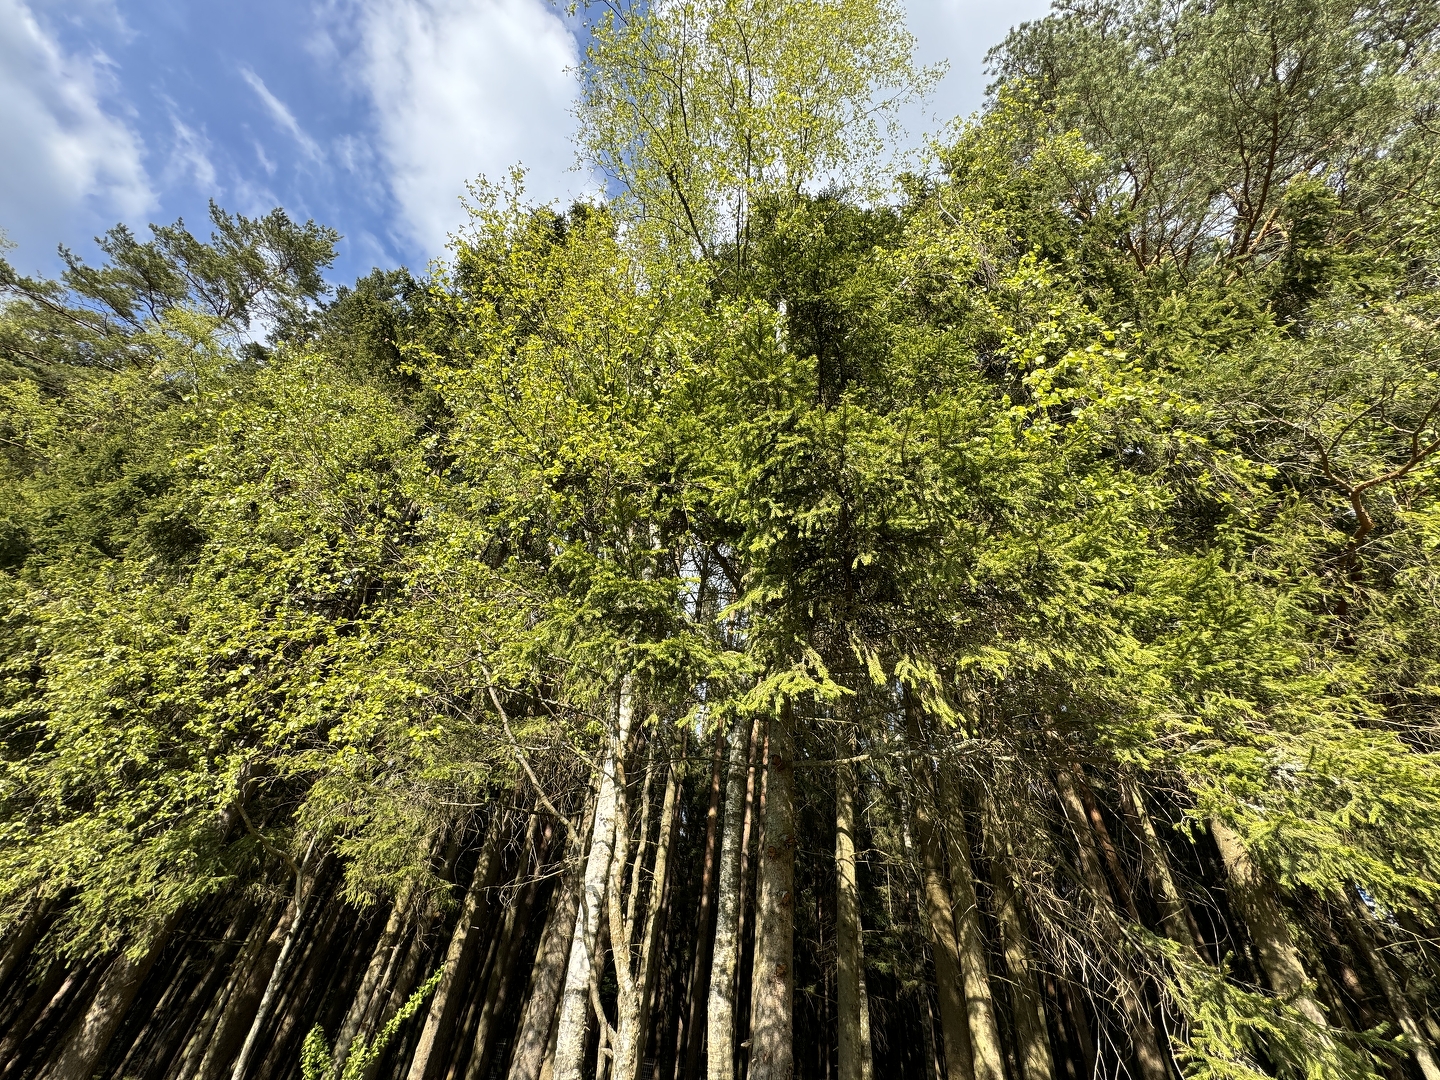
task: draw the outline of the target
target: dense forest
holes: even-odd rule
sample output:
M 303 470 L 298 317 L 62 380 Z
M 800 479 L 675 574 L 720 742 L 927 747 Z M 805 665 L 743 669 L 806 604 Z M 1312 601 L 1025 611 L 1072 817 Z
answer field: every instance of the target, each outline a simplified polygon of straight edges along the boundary
M 987 107 L 936 136 L 924 161 L 897 158 L 895 117 L 939 75 L 918 67 L 895 0 L 639 0 L 592 9 L 577 112 L 579 158 L 606 178 L 605 195 L 563 209 L 526 200 L 523 174 L 470 188 L 468 224 L 426 272 L 382 271 L 331 289 L 336 232 L 311 222 L 213 212 L 208 240 L 177 224 L 105 235 L 99 264 L 69 253 L 59 281 L 0 273 L 0 1080 L 1101 1080 L 1440 1080 L 1440 8 L 1427 0 L 1065 0 L 993 49 Z

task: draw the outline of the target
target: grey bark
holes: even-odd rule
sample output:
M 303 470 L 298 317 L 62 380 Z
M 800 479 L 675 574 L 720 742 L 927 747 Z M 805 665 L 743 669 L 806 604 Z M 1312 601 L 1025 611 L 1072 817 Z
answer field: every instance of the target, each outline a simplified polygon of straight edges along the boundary
M 571 943 L 557 1026 L 554 1072 L 558 1080 L 577 1080 L 581 1071 L 590 1009 L 589 988 L 594 975 L 595 953 L 610 877 L 610 867 L 616 834 L 617 766 L 628 745 L 632 713 L 632 687 L 630 676 L 622 680 L 616 712 L 616 721 L 602 770 L 579 910 Z
M 976 1080 L 1004 1080 L 1004 1056 L 989 979 L 987 950 L 974 883 L 970 847 L 962 808 L 952 776 L 942 769 L 939 779 L 939 789 L 945 822 L 944 834 L 947 840 L 951 888 L 962 981 L 965 993 L 967 1018 L 971 1038 L 972 1060 Z
M 734 1037 L 740 938 L 742 835 L 746 809 L 745 789 L 747 784 L 750 724 L 738 716 L 733 722 L 728 739 L 724 821 L 719 847 L 715 930 L 707 1009 L 707 1080 L 731 1080 L 734 1074 Z M 691 1037 L 698 1045 L 698 1034 Z
M 1211 818 L 1210 828 L 1226 870 L 1229 894 L 1249 930 L 1257 949 L 1260 964 L 1267 976 L 1275 993 L 1291 1000 L 1299 1011 L 1319 1027 L 1328 1029 L 1328 1021 L 1312 990 L 1311 984 L 1287 922 L 1269 884 L 1255 865 L 1238 834 L 1218 818 Z
M 749 1080 L 789 1080 L 793 1075 L 793 948 L 795 839 L 793 751 L 793 708 L 787 700 L 770 722 L 769 748 L 765 768 L 764 836 L 757 874 L 756 933 L 751 988 L 751 1007 Z
M 503 829 L 503 815 L 497 811 L 491 822 L 447 948 L 440 980 L 432 996 L 407 1075 L 408 1080 L 425 1080 L 440 1042 L 449 1035 L 459 1008 L 461 992 L 465 986 L 480 933 L 486 893 L 495 883 L 499 865 L 500 835 Z
M 553 1053 L 554 1037 L 559 1033 L 555 1021 L 566 972 L 566 964 L 577 921 L 580 895 L 586 863 L 582 845 L 584 836 L 592 830 L 595 801 L 591 800 L 584 823 L 571 835 L 567 848 L 568 869 L 554 889 L 550 914 L 533 962 L 531 986 L 515 1041 L 508 1080 L 539 1080 Z
M 176 917 L 172 915 L 167 922 L 151 934 L 144 950 L 137 957 L 123 951 L 108 966 L 86 1010 L 75 1022 L 45 1073 L 47 1080 L 90 1080 L 151 969 L 163 951 Z
M 862 986 L 863 950 L 855 844 L 855 780 L 853 767 L 848 762 L 837 765 L 835 775 L 836 803 L 836 838 L 835 843 L 836 889 L 837 996 L 838 1055 L 837 1066 L 838 1080 L 862 1080 L 866 1071 L 864 1058 L 867 1049 L 862 1031 Z
M 1410 1051 L 1426 1080 L 1440 1080 L 1440 1066 L 1429 1038 L 1417 1019 L 1404 991 L 1388 963 L 1375 947 L 1368 929 L 1356 911 L 1354 900 L 1347 896 L 1343 903 L 1342 909 L 1352 941 L 1374 973 L 1405 1037 Z M 1367 912 L 1362 918 L 1370 918 Z

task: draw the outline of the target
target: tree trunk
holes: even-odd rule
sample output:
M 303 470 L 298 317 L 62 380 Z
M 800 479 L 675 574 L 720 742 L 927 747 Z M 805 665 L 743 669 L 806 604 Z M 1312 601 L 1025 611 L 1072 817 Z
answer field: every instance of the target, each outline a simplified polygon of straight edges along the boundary
M 0 954 L 0 994 L 7 989 L 11 977 L 28 956 L 49 909 L 49 903 L 36 903 L 30 909 L 18 928 L 6 939 L 3 954 Z
M 318 869 L 306 887 L 304 879 L 309 856 L 307 851 L 307 858 L 294 870 L 296 879 L 293 913 L 250 1024 L 248 1032 L 230 1074 L 232 1080 L 243 1080 L 248 1069 L 271 1010 L 280 991 L 287 971 L 288 963 L 304 923 L 305 916 L 318 890 L 320 875 Z M 313 839 L 310 851 L 314 850 Z
M 682 737 L 680 748 L 681 762 L 671 763 L 662 806 L 647 917 L 641 939 L 639 1012 L 636 1039 L 636 1080 L 646 1052 L 656 979 L 659 968 L 661 938 L 665 924 L 668 893 L 669 860 L 677 822 L 685 743 Z M 708 937 L 705 929 L 701 933 Z
M 908 738 L 911 750 L 911 772 L 914 783 L 910 826 L 919 850 L 926 914 L 930 931 L 947 1080 L 975 1080 L 968 1015 L 960 969 L 960 953 L 953 915 L 953 902 L 945 878 L 942 852 L 936 828 L 934 792 L 928 777 L 928 768 L 922 756 L 924 744 L 917 707 L 908 690 L 905 694 L 905 712 Z
M 1367 928 L 1356 913 L 1353 898 L 1347 895 L 1341 902 L 1341 907 L 1352 941 L 1374 973 L 1404 1035 L 1415 1060 L 1426 1080 L 1440 1080 L 1440 1062 L 1437 1062 L 1432 1044 L 1417 1019 L 1403 989 L 1385 959 L 1375 948 Z
M 1292 1000 L 1298 1010 L 1319 1027 L 1328 1028 L 1328 1020 L 1311 990 L 1311 985 L 1287 923 L 1270 885 L 1255 866 L 1238 835 L 1218 818 L 1212 818 L 1210 824 L 1212 835 L 1220 852 L 1228 878 L 1229 892 L 1248 928 L 1257 948 L 1260 962 L 1276 994 Z
M 364 1019 L 373 1011 L 372 1003 L 383 988 L 383 977 L 393 965 L 396 953 L 403 943 L 406 927 L 406 912 L 410 903 L 407 889 L 394 903 L 384 928 L 373 950 L 365 972 L 336 1037 L 334 1057 L 336 1071 L 341 1071 L 357 1036 L 361 1035 Z
M 793 751 L 793 708 L 788 699 L 770 722 L 769 748 L 765 768 L 766 779 L 763 848 L 758 867 L 755 959 L 752 973 L 749 1080 L 790 1080 L 793 1074 L 793 949 L 795 837 Z
M 995 911 L 1012 988 L 1013 1010 L 1023 1080 L 1054 1080 L 1054 1064 L 1048 1039 L 1044 1002 L 1030 953 L 1028 935 L 1008 856 L 999 838 L 999 820 L 993 804 L 987 801 L 984 837 L 990 861 Z
M 271 926 L 268 936 L 257 937 L 257 948 L 252 952 L 248 946 L 235 961 L 235 980 L 211 1036 L 205 1045 L 196 1073 L 198 1080 L 216 1080 L 225 1074 L 248 1031 L 277 960 L 297 916 L 298 900 L 293 894 Z M 255 927 L 257 934 L 264 935 L 262 922 Z
M 707 1080 L 732 1080 L 735 1064 L 734 1047 L 735 1015 L 740 939 L 742 835 L 746 810 L 746 789 L 751 725 L 741 717 L 736 717 L 729 732 L 723 832 L 719 844 L 716 917 L 707 1007 Z M 698 1036 L 692 1036 L 692 1043 L 699 1044 Z
M 150 938 L 144 951 L 136 958 L 122 951 L 108 966 L 89 1005 L 68 1033 L 59 1053 L 46 1070 L 47 1080 L 90 1080 L 151 969 L 164 949 L 177 916 L 172 916 Z
M 1123 934 L 1106 882 L 1090 821 L 1073 775 L 1068 766 L 1062 765 L 1055 772 L 1057 792 L 1076 840 L 1082 878 L 1100 930 L 1116 955 L 1120 1003 L 1126 1015 L 1141 1080 L 1167 1080 L 1167 1071 L 1158 1036 L 1140 984 L 1119 955 Z
M 616 765 L 628 746 L 632 709 L 630 676 L 622 680 L 616 714 L 616 724 L 601 775 L 592 832 L 578 914 L 571 943 L 557 1027 L 554 1073 L 561 1080 L 574 1080 L 581 1074 L 590 1009 L 589 988 L 594 974 L 596 945 L 605 904 L 616 831 Z
M 491 821 L 470 885 L 466 892 L 445 956 L 441 977 L 432 997 L 407 1074 L 407 1080 L 425 1080 L 442 1042 L 450 1036 L 481 932 L 481 916 L 486 900 L 485 894 L 495 883 L 499 866 L 500 836 L 503 829 L 503 813 L 497 810 Z
M 855 844 L 855 780 L 853 767 L 847 762 L 836 766 L 835 778 L 836 800 L 836 838 L 835 842 L 837 975 L 838 1080 L 864 1080 L 864 1048 L 861 1028 L 863 950 Z
M 558 1033 L 556 1015 L 566 973 L 566 963 L 576 927 L 583 877 L 587 865 L 582 847 L 584 835 L 592 831 L 596 800 L 591 800 L 581 827 L 571 835 L 565 854 L 571 865 L 555 886 L 545 930 L 533 961 L 529 995 L 515 1039 L 508 1080 L 540 1080 L 547 1061 L 553 1053 L 554 1035 Z
M 1193 932 L 1191 915 L 1172 874 L 1165 848 L 1158 835 L 1139 787 L 1133 783 L 1121 781 L 1121 797 L 1128 803 L 1133 821 L 1141 840 L 1144 867 L 1161 920 L 1161 925 L 1167 936 L 1180 945 L 1198 962 L 1202 962 L 1202 943 Z
M 971 855 L 962 806 L 951 776 L 943 769 L 939 777 L 939 789 L 948 849 L 951 890 L 959 951 L 960 968 L 965 995 L 975 1080 L 1004 1080 L 1004 1055 L 989 978 L 987 950 L 974 883 Z
M 722 785 L 722 758 L 725 739 L 723 731 L 717 729 L 712 759 L 711 779 L 706 818 L 706 830 L 695 953 L 690 976 L 689 1012 L 686 1030 L 691 1033 L 687 1045 L 683 1076 L 688 1079 L 698 1076 L 701 1041 L 699 1034 L 704 1017 L 702 1011 L 708 1007 L 714 971 L 713 951 L 718 928 L 712 933 L 711 922 L 719 876 L 716 871 L 721 845 L 719 814 Z M 743 726 L 737 718 L 733 726 Z

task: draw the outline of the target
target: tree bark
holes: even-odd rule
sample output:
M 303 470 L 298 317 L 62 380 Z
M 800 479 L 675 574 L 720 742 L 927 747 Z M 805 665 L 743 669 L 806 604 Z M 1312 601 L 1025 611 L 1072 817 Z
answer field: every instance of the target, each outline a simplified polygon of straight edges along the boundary
M 6 939 L 3 954 L 0 954 L 0 993 L 7 989 L 11 976 L 28 956 L 49 909 L 49 905 L 44 903 L 36 903 L 29 910 L 18 928 Z
M 716 890 L 718 885 L 717 864 L 722 849 L 719 818 L 725 737 L 723 731 L 717 729 L 712 759 L 712 767 L 706 818 L 706 831 L 698 919 L 699 930 L 690 978 L 689 1012 L 686 1030 L 691 1033 L 687 1044 L 683 1077 L 695 1078 L 699 1071 L 699 1058 L 702 1040 L 699 1036 L 702 1020 L 702 1011 L 709 1005 L 714 969 L 713 951 L 718 930 L 711 932 L 712 907 L 717 909 Z M 737 718 L 733 726 L 743 726 Z
M 1342 910 L 1352 941 L 1372 970 L 1408 1043 L 1410 1051 L 1426 1080 L 1440 1080 L 1440 1064 L 1436 1058 L 1433 1046 L 1417 1019 L 1403 989 L 1385 959 L 1375 947 L 1367 927 L 1363 925 L 1361 916 L 1356 913 L 1354 900 L 1347 895 L 1342 901 Z
M 671 762 L 662 805 L 650 896 L 645 925 L 641 939 L 639 1012 L 636 1039 L 636 1079 L 643 1063 L 647 1045 L 656 980 L 659 968 L 661 938 L 665 925 L 669 880 L 669 860 L 678 818 L 680 788 L 683 774 L 680 762 Z M 684 757 L 685 743 L 682 737 L 680 749 L 681 761 Z
M 975 1080 L 968 1014 L 960 969 L 960 952 L 953 915 L 953 901 L 945 878 L 942 851 L 936 829 L 934 792 L 923 755 L 924 743 L 916 704 L 907 690 L 905 696 L 905 716 L 911 752 L 910 766 L 914 789 L 910 812 L 911 831 L 918 846 L 927 920 L 930 931 L 947 1080 Z
M 594 974 L 596 945 L 605 904 L 616 832 L 617 762 L 627 748 L 632 715 L 632 693 L 630 676 L 622 680 L 616 712 L 616 722 L 600 780 L 589 855 L 587 859 L 579 912 L 575 923 L 558 1019 L 554 1071 L 559 1080 L 576 1080 L 582 1069 L 590 1009 L 589 988 Z
M 269 935 L 257 939 L 258 947 L 253 953 L 248 947 L 237 957 L 235 981 L 213 1032 L 205 1046 L 196 1073 L 199 1080 L 216 1080 L 227 1072 L 227 1068 L 245 1038 L 283 946 L 297 917 L 298 898 L 292 894 L 271 926 Z M 257 933 L 263 934 L 263 923 L 257 926 Z
M 500 835 L 503 829 L 503 815 L 498 809 L 491 822 L 446 952 L 441 977 L 432 997 L 407 1074 L 407 1080 L 425 1080 L 442 1042 L 449 1037 L 473 960 L 475 946 L 481 935 L 481 918 L 486 900 L 485 893 L 494 885 L 499 867 Z
M 1218 818 L 1211 818 L 1210 827 L 1227 874 L 1230 895 L 1244 920 L 1256 945 L 1260 963 L 1276 994 L 1291 1000 L 1299 1011 L 1319 1027 L 1328 1029 L 1328 1021 L 1312 991 L 1310 982 L 1287 922 L 1270 886 L 1253 862 L 1238 835 Z
M 1122 799 L 1127 801 L 1141 840 L 1142 860 L 1166 936 L 1180 945 L 1198 962 L 1202 962 L 1202 944 L 1192 930 L 1192 917 L 1172 874 L 1165 848 L 1157 833 L 1140 789 L 1133 783 L 1121 781 Z
M 987 818 L 984 836 L 990 861 L 995 910 L 1007 967 L 1011 980 L 1016 1034 L 1023 1080 L 1054 1080 L 1054 1063 L 1048 1038 L 1044 1002 L 1030 953 L 1028 933 L 1008 856 L 999 838 L 998 813 L 987 799 Z
M 151 935 L 143 952 L 137 957 L 122 951 L 107 968 L 89 1005 L 70 1030 L 59 1052 L 46 1071 L 47 1080 L 90 1080 L 151 969 L 164 949 L 177 916 L 173 915 Z
M 758 871 L 756 938 L 751 997 L 751 1038 L 749 1080 L 790 1080 L 793 1074 L 793 950 L 795 837 L 793 751 L 793 705 L 787 700 L 770 722 L 769 750 L 767 756 L 763 846 Z
M 1004 1055 L 989 978 L 987 950 L 974 883 L 971 855 L 962 806 L 952 777 L 942 768 L 939 778 L 939 791 L 944 818 L 949 860 L 951 890 L 959 951 L 960 969 L 965 995 L 975 1080 L 1004 1080 Z
M 1167 1080 L 1167 1071 L 1158 1036 L 1144 996 L 1143 988 L 1118 954 L 1123 940 L 1123 932 L 1106 882 L 1090 821 L 1070 767 L 1062 765 L 1055 770 L 1057 792 L 1076 840 L 1082 878 L 1089 901 L 1094 907 L 1099 929 L 1116 954 L 1120 1002 L 1127 1018 L 1137 1066 L 1142 1080 Z
M 554 888 L 549 918 L 532 964 L 531 986 L 515 1040 L 508 1080 L 539 1080 L 553 1051 L 557 1008 L 562 993 L 568 955 L 576 927 L 584 872 L 587 865 L 582 847 L 584 835 L 592 831 L 596 800 L 590 800 L 585 819 L 569 840 L 566 856 L 571 865 Z
M 738 717 L 733 720 L 728 740 L 727 765 L 723 831 L 719 846 L 716 919 L 707 1009 L 707 1080 L 732 1080 L 735 1064 L 734 1037 L 740 938 L 742 833 L 746 812 L 746 791 L 751 724 Z M 692 1042 L 698 1044 L 698 1037 L 692 1037 Z
M 864 1056 L 866 1049 L 862 1035 L 862 982 L 863 950 L 855 844 L 855 780 L 853 767 L 847 762 L 837 765 L 835 773 L 836 803 L 835 863 L 836 867 L 836 935 L 837 953 L 836 982 L 838 1043 L 837 1080 L 863 1080 L 865 1069 Z
M 410 903 L 408 890 L 395 900 L 384 928 L 373 950 L 365 972 L 336 1037 L 333 1060 L 337 1071 L 343 1071 L 344 1063 L 357 1036 L 361 1035 L 364 1019 L 373 1011 L 372 1003 L 383 988 L 383 977 L 393 965 L 396 952 L 403 943 L 407 923 L 406 913 Z

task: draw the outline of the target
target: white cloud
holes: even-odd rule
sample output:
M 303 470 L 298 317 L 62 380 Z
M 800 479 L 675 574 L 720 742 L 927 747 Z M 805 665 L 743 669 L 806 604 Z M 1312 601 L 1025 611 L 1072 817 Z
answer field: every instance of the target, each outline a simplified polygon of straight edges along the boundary
M 556 14 L 539 0 L 358 0 L 360 77 L 375 109 L 379 156 L 400 211 L 403 233 L 427 255 L 439 254 L 449 233 L 464 223 L 459 200 L 467 182 L 482 174 L 499 181 L 517 161 L 530 169 L 530 195 L 540 199 L 561 198 L 586 186 L 581 175 L 569 171 L 573 163 L 571 104 L 577 90 L 572 69 L 577 61 L 576 43 Z
M 170 117 L 173 135 L 173 145 L 161 180 L 167 184 L 187 177 L 198 190 L 208 195 L 219 195 L 217 171 L 209 155 L 209 140 L 200 132 L 182 122 L 172 109 Z
M 288 106 L 271 92 L 261 78 L 248 67 L 241 67 L 240 72 L 242 77 L 255 92 L 277 125 L 294 139 L 308 157 L 317 162 L 323 160 L 323 154 L 318 144 L 300 125 Z
M 22 0 L 0 0 L 0 159 L 0 224 L 18 244 L 21 265 L 37 266 L 59 236 L 71 234 L 76 219 L 110 221 L 142 215 L 156 203 L 143 162 L 143 143 L 124 121 L 103 109 L 102 102 L 111 85 L 105 57 L 67 55 Z

